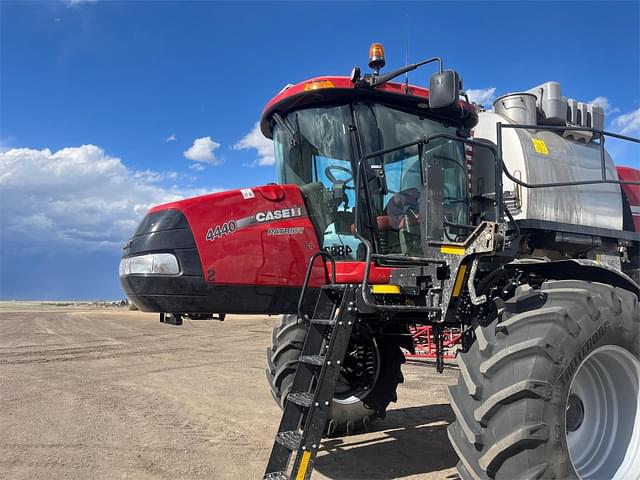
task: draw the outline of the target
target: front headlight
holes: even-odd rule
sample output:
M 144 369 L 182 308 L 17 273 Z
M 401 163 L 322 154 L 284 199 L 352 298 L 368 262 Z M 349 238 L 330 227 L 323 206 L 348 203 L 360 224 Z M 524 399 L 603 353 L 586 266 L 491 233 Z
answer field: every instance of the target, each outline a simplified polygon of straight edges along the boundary
M 178 262 L 174 255 L 165 253 L 149 254 L 130 257 L 121 259 L 119 269 L 119 275 L 122 276 L 138 274 L 145 275 L 176 275 L 180 273 Z
M 119 275 L 122 276 L 128 275 L 130 272 L 130 259 L 128 258 L 123 258 L 125 259 L 121 259 L 119 267 Z

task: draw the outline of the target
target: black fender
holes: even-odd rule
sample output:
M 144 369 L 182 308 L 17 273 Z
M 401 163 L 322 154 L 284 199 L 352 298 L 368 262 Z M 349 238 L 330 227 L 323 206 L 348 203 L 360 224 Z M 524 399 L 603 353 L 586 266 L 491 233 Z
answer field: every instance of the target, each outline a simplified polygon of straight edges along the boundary
M 640 286 L 632 279 L 624 273 L 603 263 L 592 260 L 584 259 L 571 259 L 555 261 L 534 262 L 525 260 L 517 260 L 504 265 L 504 269 L 520 270 L 537 274 L 548 279 L 561 280 L 571 280 L 594 281 L 604 283 L 630 291 L 640 298 Z

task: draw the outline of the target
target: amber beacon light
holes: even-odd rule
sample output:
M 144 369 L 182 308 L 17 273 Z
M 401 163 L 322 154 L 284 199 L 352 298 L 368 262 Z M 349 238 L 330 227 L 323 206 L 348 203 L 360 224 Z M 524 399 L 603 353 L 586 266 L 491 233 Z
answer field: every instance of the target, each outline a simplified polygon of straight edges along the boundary
M 376 73 L 385 66 L 386 62 L 385 63 L 384 50 L 382 44 L 378 43 L 374 43 L 370 45 L 369 54 L 369 67 L 373 69 Z

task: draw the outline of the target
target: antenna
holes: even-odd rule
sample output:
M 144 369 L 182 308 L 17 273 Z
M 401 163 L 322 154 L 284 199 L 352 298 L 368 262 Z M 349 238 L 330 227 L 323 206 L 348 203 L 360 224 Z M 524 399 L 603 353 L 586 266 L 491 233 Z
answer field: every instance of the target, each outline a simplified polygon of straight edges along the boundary
M 409 15 L 405 13 L 405 32 L 406 36 L 405 53 L 405 67 L 409 65 L 408 61 L 409 53 L 409 36 L 410 28 L 409 21 Z M 409 77 L 408 70 L 405 74 L 405 80 L 404 93 L 408 95 L 409 89 Z

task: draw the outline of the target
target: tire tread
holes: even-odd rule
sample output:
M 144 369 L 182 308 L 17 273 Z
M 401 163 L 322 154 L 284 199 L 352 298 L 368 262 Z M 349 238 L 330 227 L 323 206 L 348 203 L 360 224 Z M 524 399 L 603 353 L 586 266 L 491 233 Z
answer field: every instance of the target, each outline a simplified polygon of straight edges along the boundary
M 637 295 L 629 291 L 603 284 L 578 280 L 551 280 L 543 283 L 537 292 L 531 288 L 518 288 L 514 297 L 503 302 L 494 321 L 474 328 L 476 341 L 467 352 L 458 356 L 460 371 L 457 385 L 449 387 L 449 398 L 457 420 L 448 427 L 449 440 L 461 460 L 456 469 L 463 480 L 512 479 L 531 480 L 576 478 L 564 444 L 560 441 L 558 413 L 551 416 L 544 412 L 560 412 L 564 407 L 559 379 L 579 350 L 600 327 L 600 323 L 606 319 L 616 326 L 617 337 L 606 337 L 608 342 L 621 342 L 640 358 L 640 303 Z M 532 301 L 532 295 L 545 294 L 544 303 Z

